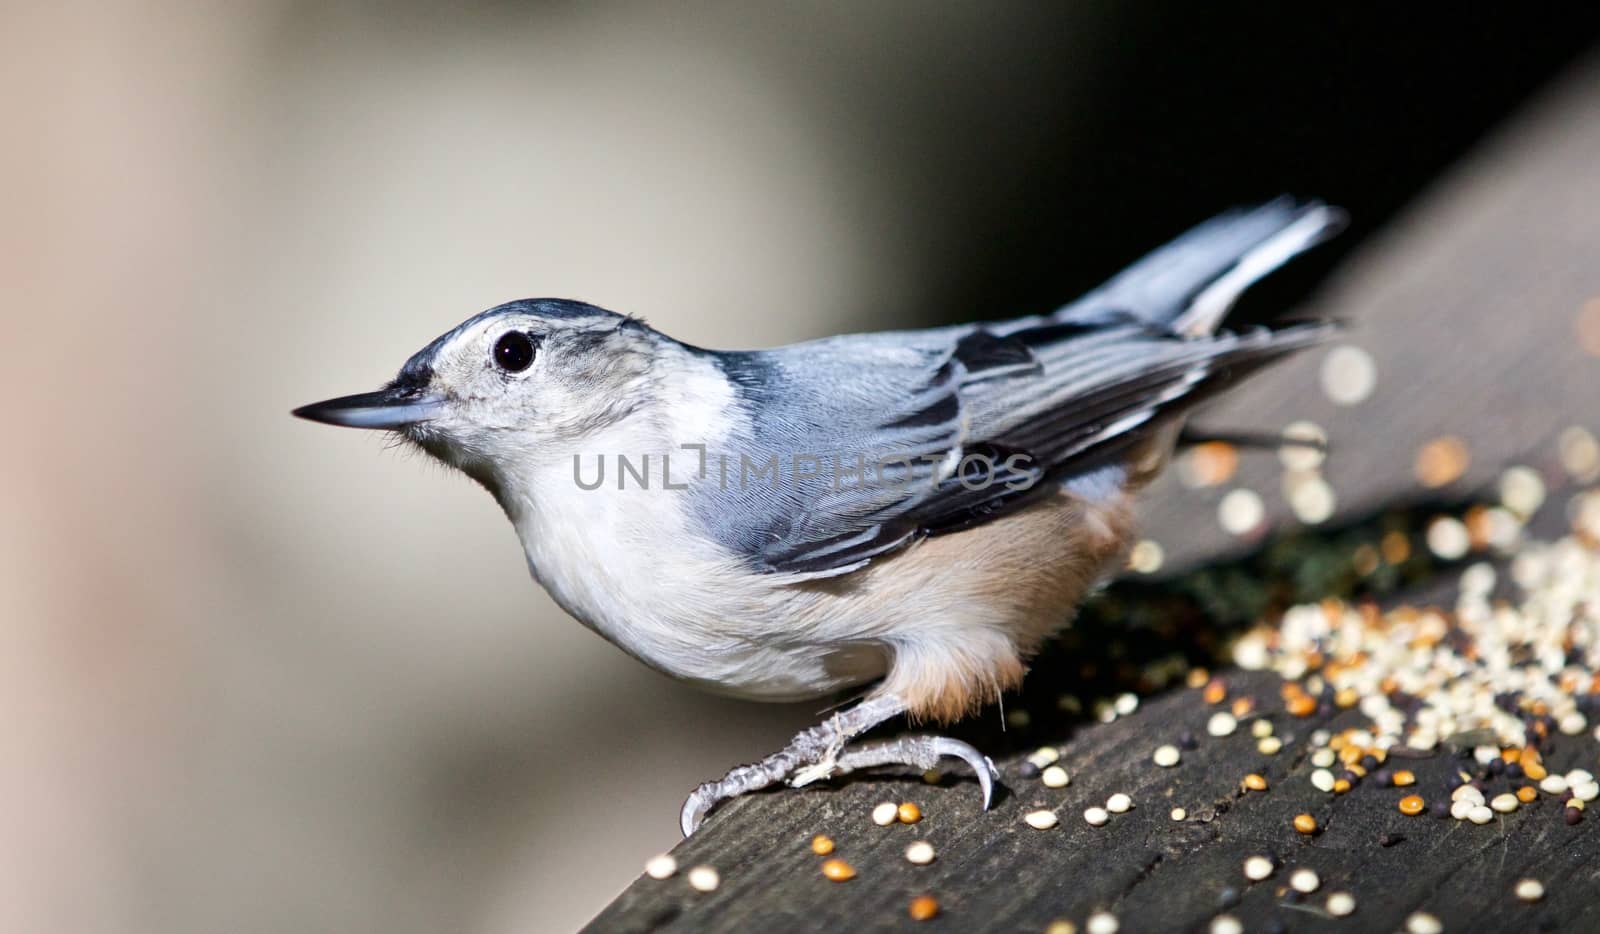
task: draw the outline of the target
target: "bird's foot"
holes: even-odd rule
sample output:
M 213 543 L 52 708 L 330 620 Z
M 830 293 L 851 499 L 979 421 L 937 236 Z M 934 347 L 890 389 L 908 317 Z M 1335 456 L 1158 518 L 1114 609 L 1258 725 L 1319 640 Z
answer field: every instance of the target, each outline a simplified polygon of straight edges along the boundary
M 680 814 L 680 826 L 685 836 L 691 835 L 711 810 L 722 801 L 787 780 L 796 787 L 853 770 L 888 765 L 909 765 L 925 771 L 932 768 L 945 756 L 962 759 L 975 771 L 983 794 L 983 808 L 989 808 L 994 782 L 999 776 L 990 760 L 969 744 L 944 737 L 912 736 L 850 748 L 844 746 L 850 739 L 904 710 L 900 702 L 892 697 L 874 697 L 798 735 L 787 747 L 755 764 L 736 767 L 719 780 L 702 784 L 687 797 Z
M 837 772 L 838 757 L 851 735 L 840 729 L 840 720 L 837 713 L 826 725 L 833 734 L 819 760 L 796 769 L 787 780 L 791 787 L 802 787 L 813 782 L 829 778 Z
M 960 758 L 972 769 L 980 785 L 983 809 L 987 810 L 992 802 L 993 784 L 1001 775 L 990 759 L 968 743 L 946 737 L 918 735 L 865 745 L 845 750 L 834 765 L 837 774 L 845 774 L 854 770 L 890 765 L 905 765 L 924 771 L 935 768 L 941 757 Z

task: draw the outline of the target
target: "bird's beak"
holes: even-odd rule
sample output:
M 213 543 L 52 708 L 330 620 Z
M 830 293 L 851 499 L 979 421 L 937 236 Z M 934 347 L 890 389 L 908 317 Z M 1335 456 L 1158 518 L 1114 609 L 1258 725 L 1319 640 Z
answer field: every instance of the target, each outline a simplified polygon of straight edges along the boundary
M 293 416 L 332 425 L 372 429 L 396 429 L 436 417 L 443 411 L 446 403 L 443 397 L 392 386 L 379 391 L 336 398 L 304 406 L 293 410 Z

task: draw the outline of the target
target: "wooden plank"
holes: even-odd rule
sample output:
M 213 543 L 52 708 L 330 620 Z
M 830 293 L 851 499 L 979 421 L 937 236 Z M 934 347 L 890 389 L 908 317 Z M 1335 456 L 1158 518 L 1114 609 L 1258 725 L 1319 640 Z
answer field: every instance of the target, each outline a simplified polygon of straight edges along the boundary
M 1217 502 L 1227 487 L 1192 492 L 1169 481 L 1154 493 L 1147 526 L 1174 563 L 1207 569 L 1158 584 L 1132 581 L 1110 591 L 1039 665 L 1012 706 L 1026 707 L 1032 722 L 1001 733 L 998 710 L 962 727 L 958 734 L 1000 754 L 1008 790 L 983 814 L 971 780 L 861 776 L 830 786 L 758 794 L 727 804 L 674 852 L 681 866 L 713 864 L 723 879 L 715 893 L 694 893 L 682 879 L 640 879 L 594 920 L 593 931 L 869 930 L 911 926 L 905 906 L 917 894 L 933 893 L 943 908 L 935 927 L 951 930 L 1042 930 L 1055 918 L 1083 923 L 1091 910 L 1112 910 L 1125 931 L 1201 929 L 1225 907 L 1251 930 L 1399 930 L 1409 912 L 1427 909 L 1453 930 L 1599 930 L 1600 838 L 1591 831 L 1600 814 L 1571 827 L 1548 797 L 1483 827 L 1398 813 L 1399 790 L 1370 783 L 1337 798 L 1311 788 L 1305 738 L 1315 728 L 1342 728 L 1360 715 L 1331 707 L 1305 719 L 1285 716 L 1275 674 L 1227 672 L 1231 693 L 1251 695 L 1286 740 L 1283 754 L 1263 756 L 1245 730 L 1221 740 L 1204 736 L 1211 709 L 1191 687 L 1160 691 L 1131 716 L 1100 725 L 1058 709 L 1059 694 L 1096 698 L 1142 679 L 1149 690 L 1152 658 L 1207 658 L 1228 624 L 1247 619 L 1261 604 L 1371 586 L 1447 601 L 1451 577 L 1421 557 L 1377 581 L 1340 573 L 1354 545 L 1398 525 L 1421 554 L 1420 527 L 1442 501 L 1484 494 L 1507 463 L 1532 462 L 1554 481 L 1554 436 L 1571 423 L 1600 429 L 1600 363 L 1575 335 L 1576 317 L 1600 292 L 1600 211 L 1577 193 L 1600 191 L 1600 71 L 1592 67 L 1503 135 L 1387 234 L 1369 243 L 1313 307 L 1357 323 L 1349 338 L 1378 362 L 1378 392 L 1361 406 L 1336 407 L 1316 388 L 1320 355 L 1285 367 L 1254 383 L 1205 420 L 1208 425 L 1260 429 L 1307 417 L 1328 429 L 1336 451 L 1324 469 L 1341 502 L 1331 528 L 1277 542 L 1226 536 L 1216 522 Z M 1423 492 L 1411 476 L 1420 443 L 1446 433 L 1466 440 L 1473 463 L 1459 483 Z M 1234 485 L 1260 490 L 1276 523 L 1289 516 L 1275 457 L 1248 457 Z M 1024 776 L 1023 754 L 1041 744 L 1061 744 L 1073 783 L 1056 791 Z M 860 875 L 843 885 L 823 879 L 807 841 L 826 832 Z M 1423 797 L 1439 801 L 1462 759 L 1441 755 L 1413 762 Z M 915 800 L 927 815 L 917 826 L 875 827 L 867 812 L 883 800 Z M 1130 794 L 1137 806 L 1100 829 L 1085 824 L 1080 812 L 1118 790 Z M 1586 735 L 1551 747 L 1551 766 L 1596 768 L 1595 743 Z M 1152 748 L 1189 733 L 1200 739 L 1174 770 L 1153 767 Z M 1305 900 L 1285 890 L 1289 870 L 1301 865 L 1320 873 L 1323 889 Z M 1336 888 L 1354 893 L 1358 911 L 1342 922 L 1322 914 L 1323 897 Z M 1269 881 L 1249 885 L 1240 866 L 1254 854 L 1271 855 L 1280 867 Z M 1510 886 L 1523 874 L 1541 879 L 1550 893 L 1535 905 L 1515 901 Z M 1045 805 L 1060 810 L 1061 826 L 1041 833 L 1023 824 L 1022 813 Z M 939 857 L 929 866 L 911 866 L 902 850 L 916 838 L 931 841 Z M 1305 811 L 1324 828 L 1311 838 L 1293 831 L 1290 819 Z M 1252 770 L 1268 778 L 1270 792 L 1244 793 L 1237 782 Z M 1168 817 L 1173 805 L 1188 808 L 1187 821 Z M 1563 524 L 1556 503 L 1547 530 Z
M 910 776 L 860 775 L 830 786 L 756 794 L 727 804 L 674 853 L 681 867 L 712 864 L 723 879 L 715 893 L 695 893 L 682 879 L 641 879 L 594 921 L 593 931 L 866 930 L 906 925 L 909 899 L 930 893 L 940 901 L 944 925 L 958 930 L 1042 930 L 1056 918 L 1083 924 L 1090 912 L 1111 911 L 1127 931 L 1199 929 L 1224 910 L 1253 930 L 1315 930 L 1334 926 L 1323 905 L 1333 890 L 1355 895 L 1360 930 L 1398 930 L 1412 911 L 1430 911 L 1450 929 L 1585 930 L 1600 924 L 1600 902 L 1592 898 L 1600 848 L 1594 818 L 1569 827 L 1558 801 L 1547 795 L 1488 826 L 1400 813 L 1395 804 L 1407 793 L 1447 802 L 1452 775 L 1479 767 L 1453 749 L 1386 764 L 1416 771 L 1417 783 L 1403 790 L 1367 780 L 1342 797 L 1312 787 L 1308 736 L 1366 724 L 1359 711 L 1326 704 L 1310 718 L 1286 714 L 1276 674 L 1224 671 L 1228 702 L 1208 705 L 1199 688 L 1166 689 L 1133 714 L 1103 725 L 1061 709 L 1057 694 L 1093 699 L 1128 686 L 1165 658 L 1202 655 L 1214 630 L 1183 582 L 1164 589 L 1119 586 L 1110 598 L 1142 619 L 1157 611 L 1172 618 L 1156 639 L 1103 614 L 1087 613 L 1080 637 L 1113 649 L 1117 663 L 1067 646 L 1046 654 L 1023 696 L 1012 700 L 1031 715 L 1003 732 L 995 716 L 965 726 L 958 733 L 988 750 L 1001 750 L 1007 790 L 983 813 L 971 779 L 945 775 L 936 786 Z M 1273 722 L 1285 751 L 1262 755 L 1247 727 L 1221 739 L 1207 735 L 1207 720 L 1238 697 L 1251 697 L 1258 716 Z M 1341 530 L 1338 539 L 1375 538 L 1398 527 L 1418 541 L 1429 510 L 1392 512 Z M 1057 742 L 1072 779 L 1066 788 L 1047 789 L 1025 763 L 1028 750 Z M 1552 741 L 1545 754 L 1552 771 L 1595 766 L 1595 743 L 1588 734 Z M 843 885 L 824 879 L 808 841 L 825 833 L 860 875 Z M 882 801 L 915 801 L 926 816 L 916 825 L 875 826 L 868 815 Z M 1407 599 L 1445 603 L 1452 597 L 1442 565 L 1418 557 L 1426 586 L 1408 591 Z M 1134 799 L 1134 809 L 1094 828 L 1081 814 L 1119 791 Z M 1308 898 L 1286 890 L 1289 873 L 1302 866 L 1317 871 L 1323 888 Z M 1279 868 L 1269 880 L 1252 884 L 1243 876 L 1242 863 L 1256 854 L 1271 857 Z M 1512 886 L 1525 875 L 1541 880 L 1550 893 L 1534 905 L 1515 901 Z M 1276 544 L 1229 568 L 1265 580 Z M 912 866 L 902 853 L 913 840 L 928 840 L 938 853 L 932 865 Z M 1165 742 L 1185 746 L 1179 766 L 1159 769 L 1150 754 Z M 1022 815 L 1039 808 L 1056 810 L 1061 824 L 1043 832 L 1027 826 Z M 1294 816 L 1313 815 L 1321 830 L 1310 837 L 1293 829 Z M 1266 793 L 1244 791 L 1239 782 L 1252 771 L 1268 780 Z M 1560 497 L 1544 521 L 1551 534 L 1562 524 Z M 1170 818 L 1173 807 L 1187 809 L 1184 821 Z

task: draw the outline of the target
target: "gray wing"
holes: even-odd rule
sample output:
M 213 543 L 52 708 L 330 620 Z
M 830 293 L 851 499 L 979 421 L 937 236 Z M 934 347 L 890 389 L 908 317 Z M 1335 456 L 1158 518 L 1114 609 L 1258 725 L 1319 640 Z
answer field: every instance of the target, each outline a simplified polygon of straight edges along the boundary
M 1064 483 L 1114 463 L 1151 434 L 1249 372 L 1322 339 L 1328 328 L 1309 325 L 1235 335 L 1209 333 L 1246 286 L 1338 229 L 1344 216 L 1334 208 L 1282 200 L 1222 215 L 1188 232 L 1083 298 L 1051 314 L 986 325 L 843 336 L 769 351 L 721 353 L 715 357 L 739 390 L 749 430 L 734 441 L 735 468 L 777 456 L 782 465 L 771 483 L 748 483 L 742 469 L 696 502 L 703 521 L 718 539 L 765 571 L 821 577 L 847 573 L 922 537 L 965 528 L 1005 514 Z
M 779 471 L 776 483 L 730 483 L 706 516 L 724 541 L 765 571 L 816 577 L 845 574 L 923 537 L 966 528 L 1008 513 L 1065 482 L 1117 460 L 1157 429 L 1241 375 L 1321 339 L 1327 328 L 1313 325 L 1192 339 L 1124 313 L 1089 323 L 1056 322 L 1000 334 L 981 328 L 966 329 L 942 348 L 883 347 L 846 337 L 762 353 L 723 355 L 725 369 L 740 387 L 752 428 L 738 455 L 762 462 L 775 454 L 786 468 L 798 453 L 818 471 Z M 869 466 L 864 478 L 853 468 Z

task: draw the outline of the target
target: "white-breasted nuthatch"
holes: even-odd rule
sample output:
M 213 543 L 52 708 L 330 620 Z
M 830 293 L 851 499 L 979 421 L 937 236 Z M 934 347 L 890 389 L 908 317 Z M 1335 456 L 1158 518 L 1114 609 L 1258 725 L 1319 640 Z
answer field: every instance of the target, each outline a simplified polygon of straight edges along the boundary
M 511 302 L 476 315 L 416 353 L 384 389 L 296 409 L 301 418 L 392 431 L 487 487 L 515 526 L 533 575 L 567 612 L 646 664 L 711 690 L 757 700 L 788 701 L 828 695 L 877 681 L 865 700 L 797 736 L 784 750 L 693 791 L 680 816 L 687 835 L 718 801 L 787 779 L 794 785 L 868 766 L 902 763 L 930 769 L 941 756 L 958 756 L 976 771 L 987 807 L 995 773 L 989 760 L 965 742 L 927 735 L 849 747 L 851 739 L 899 713 L 948 723 L 1016 686 L 1041 642 L 1068 623 L 1079 600 L 1120 568 L 1135 535 L 1130 497 L 1164 465 L 1186 413 L 1247 373 L 1321 340 L 1330 328 L 1315 322 L 1227 334 L 1216 327 L 1243 289 L 1343 224 L 1336 208 L 1280 200 L 1203 223 L 1086 296 L 1051 314 L 996 323 L 841 336 L 762 351 L 710 351 L 678 342 L 634 319 L 578 302 L 542 299 Z

